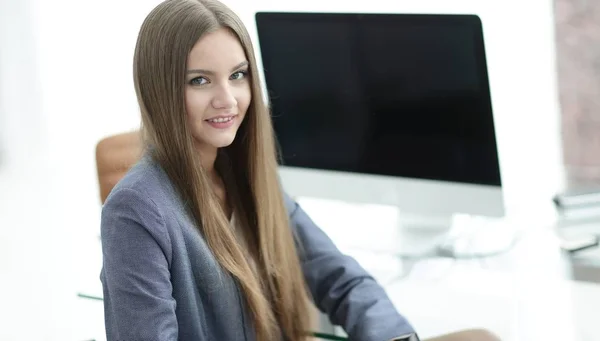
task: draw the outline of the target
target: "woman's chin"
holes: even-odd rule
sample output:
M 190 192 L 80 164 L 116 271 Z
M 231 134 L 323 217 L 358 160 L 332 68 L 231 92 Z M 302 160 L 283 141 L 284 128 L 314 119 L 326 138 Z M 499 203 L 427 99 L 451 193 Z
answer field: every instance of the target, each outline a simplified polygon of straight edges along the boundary
M 212 142 L 211 145 L 216 148 L 224 148 L 229 146 L 233 143 L 235 136 L 231 138 L 222 138 L 215 141 L 210 141 Z
M 216 149 L 230 146 L 234 141 L 237 135 L 237 131 L 233 130 L 231 131 L 221 131 L 215 134 L 211 132 L 209 133 L 204 132 L 204 135 L 199 134 L 195 134 L 194 137 L 196 141 L 197 146 L 204 148 L 210 148 L 208 149 L 216 148 Z

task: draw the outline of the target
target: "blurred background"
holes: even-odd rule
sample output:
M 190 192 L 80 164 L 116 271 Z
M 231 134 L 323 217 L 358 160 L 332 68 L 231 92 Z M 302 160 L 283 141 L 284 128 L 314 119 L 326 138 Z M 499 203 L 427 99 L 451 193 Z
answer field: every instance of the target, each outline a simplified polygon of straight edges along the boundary
M 0 0 L 0 340 L 84 340 L 90 331 L 101 329 L 96 321 L 103 316 L 96 302 L 83 304 L 77 297 L 81 284 L 80 275 L 91 268 L 94 282 L 98 277 L 99 255 L 89 256 L 87 240 L 98 239 L 100 206 L 94 147 L 102 137 L 138 128 L 140 119 L 132 81 L 132 57 L 138 30 L 144 18 L 159 0 L 104 1 L 70 0 Z M 335 0 L 320 0 L 320 7 L 346 11 L 476 13 L 483 19 L 500 158 L 507 209 L 519 216 L 534 217 L 536 221 L 551 221 L 556 218 L 552 199 L 556 193 L 583 185 L 594 187 L 600 180 L 600 48 L 600 2 L 580 0 L 476 1 L 418 0 L 370 1 L 366 4 L 339 3 Z M 285 10 L 305 9 L 318 2 L 289 0 L 267 1 L 224 0 L 242 17 L 255 39 L 254 11 L 275 8 Z

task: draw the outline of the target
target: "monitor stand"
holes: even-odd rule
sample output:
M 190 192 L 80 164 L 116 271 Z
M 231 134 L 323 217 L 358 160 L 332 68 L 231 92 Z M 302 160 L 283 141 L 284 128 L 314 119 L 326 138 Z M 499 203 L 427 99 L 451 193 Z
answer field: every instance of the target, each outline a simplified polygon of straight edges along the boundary
M 516 235 L 517 230 L 514 224 L 509 224 L 505 218 L 498 218 L 466 215 L 462 214 L 453 215 L 451 225 L 446 235 L 443 239 L 437 246 L 437 254 L 442 257 L 461 258 L 478 258 L 496 256 L 510 251 L 516 242 Z
M 479 258 L 496 256 L 511 250 L 515 242 L 517 229 L 503 218 L 486 217 L 461 214 L 456 214 L 446 219 L 416 218 L 402 219 L 400 230 L 402 231 L 398 247 L 399 255 L 405 258 L 441 257 L 456 258 Z
M 515 241 L 516 229 L 503 218 L 486 217 L 460 214 L 437 217 L 410 214 L 395 206 L 353 203 L 336 200 L 308 197 L 298 197 L 297 200 L 317 224 L 327 228 L 328 235 L 348 246 L 390 254 L 405 259 L 419 259 L 433 257 L 469 258 L 494 256 L 510 250 Z

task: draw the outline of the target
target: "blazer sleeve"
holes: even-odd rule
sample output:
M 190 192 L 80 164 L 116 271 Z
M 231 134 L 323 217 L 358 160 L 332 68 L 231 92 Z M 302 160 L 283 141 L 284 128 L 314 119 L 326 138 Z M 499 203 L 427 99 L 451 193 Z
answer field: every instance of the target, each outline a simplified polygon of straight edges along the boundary
M 353 341 L 385 341 L 406 334 L 413 333 L 414 329 L 406 319 L 398 313 L 382 287 L 352 258 L 341 253 L 327 235 L 318 227 L 295 201 L 284 193 L 284 200 L 290 216 L 290 222 L 297 241 L 300 259 L 306 282 L 317 307 L 329 316 L 331 322 L 342 327 Z
M 178 327 L 175 312 L 176 303 L 172 295 L 169 266 L 171 254 L 170 243 L 163 219 L 157 207 L 150 199 L 131 189 L 123 188 L 112 194 L 103 207 L 101 221 L 101 234 L 103 257 L 103 266 L 101 275 L 104 297 L 105 325 L 108 341 L 136 340 L 178 340 Z

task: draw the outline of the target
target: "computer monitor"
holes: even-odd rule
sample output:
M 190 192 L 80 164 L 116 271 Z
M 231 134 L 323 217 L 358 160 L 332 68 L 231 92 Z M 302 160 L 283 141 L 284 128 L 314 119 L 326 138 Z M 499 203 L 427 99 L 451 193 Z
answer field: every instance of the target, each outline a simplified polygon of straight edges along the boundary
M 328 198 L 361 203 L 371 203 L 397 206 L 406 215 L 443 218 L 457 214 L 498 217 L 505 214 L 484 43 L 481 20 L 475 15 L 391 14 L 258 12 L 256 18 L 260 56 L 276 134 L 282 155 L 281 177 L 285 190 L 294 196 Z

